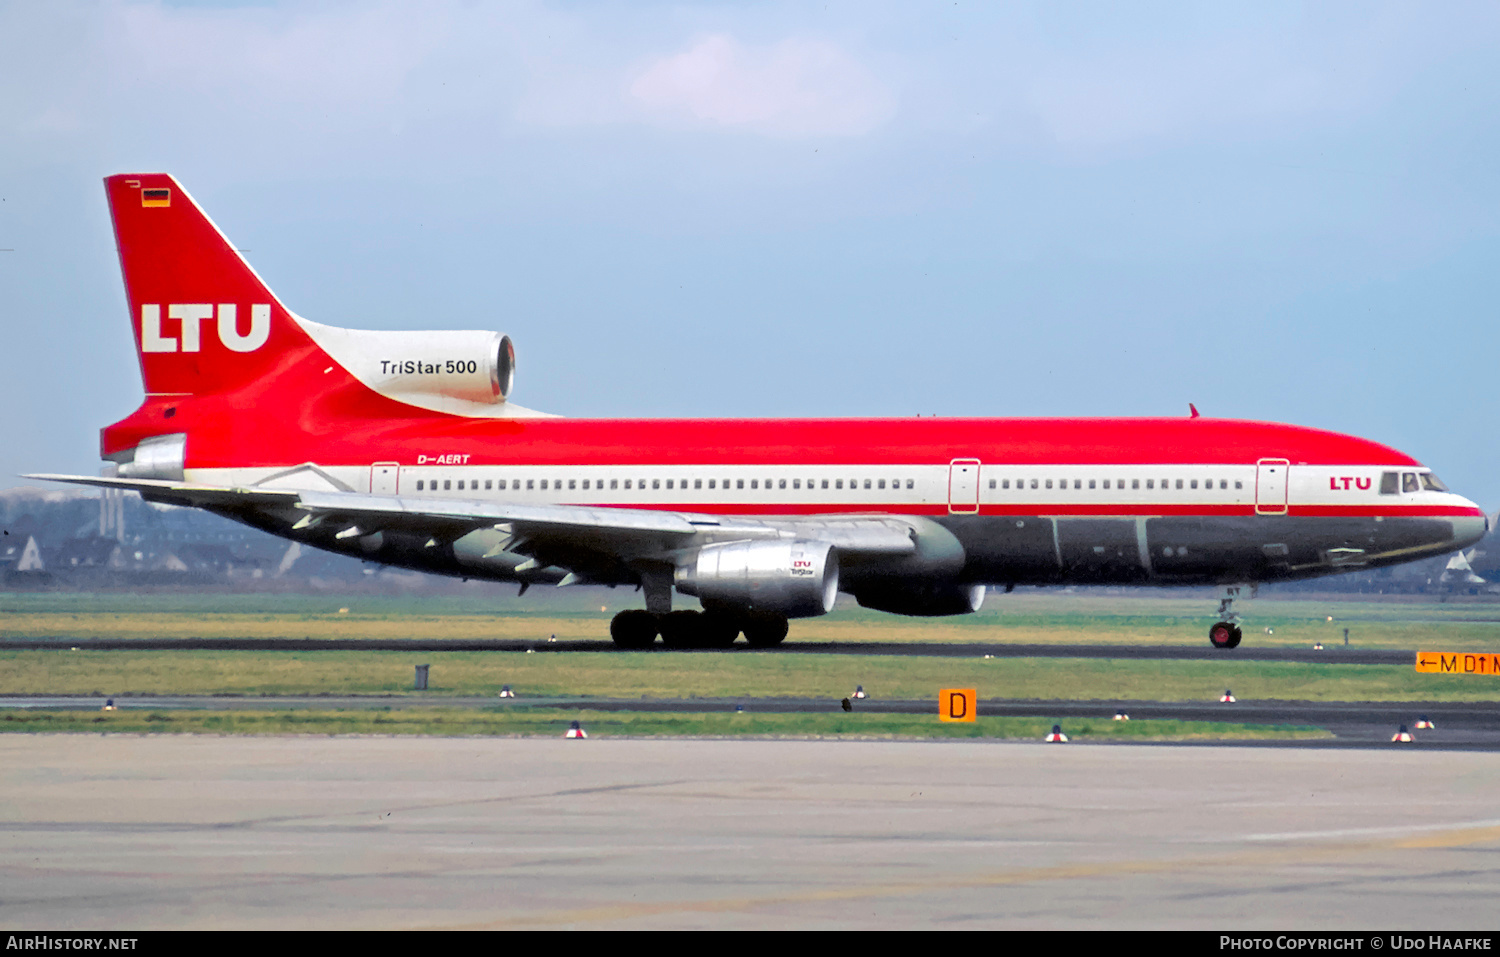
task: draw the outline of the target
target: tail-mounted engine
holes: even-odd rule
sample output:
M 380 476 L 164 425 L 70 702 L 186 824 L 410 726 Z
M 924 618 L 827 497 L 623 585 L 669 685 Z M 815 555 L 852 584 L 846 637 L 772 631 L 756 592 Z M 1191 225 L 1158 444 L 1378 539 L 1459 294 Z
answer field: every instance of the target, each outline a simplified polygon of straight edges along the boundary
M 515 372 L 515 350 L 509 337 L 493 331 L 398 331 L 341 329 L 301 320 L 302 325 L 317 344 L 355 377 L 375 391 L 410 404 L 447 411 L 463 411 L 462 405 L 495 406 L 504 403 L 510 394 Z
M 687 562 L 677 567 L 674 579 L 677 589 L 687 594 L 697 596 L 707 608 L 717 606 L 738 611 L 794 618 L 822 615 L 833 609 L 839 586 L 839 565 L 836 553 L 828 543 L 800 540 L 736 542 L 704 546 Z

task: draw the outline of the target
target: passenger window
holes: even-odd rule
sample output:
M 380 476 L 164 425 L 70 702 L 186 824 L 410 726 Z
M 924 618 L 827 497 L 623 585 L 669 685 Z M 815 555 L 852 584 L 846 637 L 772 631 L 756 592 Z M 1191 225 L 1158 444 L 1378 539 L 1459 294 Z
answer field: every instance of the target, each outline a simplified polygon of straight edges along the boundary
M 758 489 L 758 479 L 752 479 L 750 482 L 751 489 Z
M 1073 483 L 1074 489 L 1082 489 L 1082 479 L 1075 479 Z
M 694 479 L 694 489 L 698 490 L 702 488 L 702 479 Z
M 534 479 L 526 479 L 526 490 L 534 490 Z
M 451 490 L 451 480 L 444 480 L 444 490 Z
M 878 480 L 878 488 L 882 490 L 886 488 L 886 480 L 882 478 Z
M 823 479 L 821 482 L 821 489 L 829 489 L 829 480 Z
M 1105 479 L 1102 483 L 1103 489 L 1110 489 L 1111 485 L 1111 480 Z
M 1193 489 L 1198 489 L 1198 479 L 1192 479 L 1189 486 Z
M 906 488 L 909 490 L 914 489 L 914 480 L 910 479 L 906 479 Z
M 486 478 L 484 486 L 485 490 L 491 490 L 492 486 L 492 480 Z
M 416 491 L 422 491 L 424 486 L 423 485 L 423 480 L 418 480 L 416 484 Z
M 844 479 L 836 479 L 835 482 L 835 488 L 839 490 L 843 489 L 844 483 Z
M 736 482 L 736 489 L 744 489 L 744 480 L 739 478 Z
M 1239 490 L 1243 488 L 1242 480 L 1235 480 L 1235 489 Z
M 1038 480 L 1034 478 L 1030 480 L 1030 487 L 1034 490 L 1038 488 Z M 1050 488 L 1050 481 L 1049 486 Z
M 1132 490 L 1138 490 L 1140 487 L 1140 479 L 1134 479 L 1130 481 Z
M 661 488 L 660 479 L 653 479 L 651 486 L 653 490 Z
M 994 479 L 990 479 L 988 487 L 992 490 L 997 489 L 997 481 Z
M 864 479 L 864 489 L 868 490 L 871 489 L 871 479 Z
M 1053 480 L 1048 478 L 1045 482 L 1045 487 L 1050 490 L 1053 486 Z
M 794 489 L 801 489 L 801 479 L 794 479 L 792 483 Z
M 666 489 L 674 489 L 674 480 L 669 478 L 666 482 Z
M 1402 473 L 1402 490 L 1407 493 L 1420 491 L 1420 487 L 1415 473 Z
M 632 488 L 632 480 L 627 478 L 624 482 L 624 487 L 627 491 Z
M 1176 479 L 1176 489 L 1181 490 L 1183 487 L 1183 479 Z
M 1154 480 L 1148 479 L 1146 481 L 1146 488 L 1151 491 L 1154 487 Z
M 1006 479 L 1002 481 L 1002 488 L 1008 490 L 1010 487 L 1010 479 Z
M 783 489 L 787 488 L 787 480 L 783 478 L 779 480 L 778 488 Z M 769 488 L 769 481 L 768 486 Z
M 1088 488 L 1092 490 L 1097 488 L 1097 479 L 1090 479 L 1089 481 Z

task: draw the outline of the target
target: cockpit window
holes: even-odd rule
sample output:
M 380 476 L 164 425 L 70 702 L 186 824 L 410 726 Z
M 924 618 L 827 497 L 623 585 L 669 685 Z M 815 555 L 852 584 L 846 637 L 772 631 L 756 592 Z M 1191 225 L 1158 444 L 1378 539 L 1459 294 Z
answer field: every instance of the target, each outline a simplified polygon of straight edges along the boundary
M 1428 472 L 1420 473 L 1420 478 L 1424 489 L 1433 491 L 1444 492 L 1449 492 L 1448 488 L 1435 474 Z
M 1402 491 L 1406 493 L 1416 492 L 1420 490 L 1419 482 L 1415 473 L 1402 473 Z
M 1382 472 L 1381 477 L 1379 492 L 1384 495 L 1393 495 L 1398 493 L 1398 473 L 1394 472 Z

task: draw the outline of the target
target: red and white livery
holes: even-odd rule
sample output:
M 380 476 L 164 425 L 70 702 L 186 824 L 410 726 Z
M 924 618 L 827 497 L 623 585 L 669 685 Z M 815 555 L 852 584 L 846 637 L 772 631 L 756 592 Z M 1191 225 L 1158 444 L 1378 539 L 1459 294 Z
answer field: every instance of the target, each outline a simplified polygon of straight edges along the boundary
M 1241 587 L 1411 561 L 1467 547 L 1488 530 L 1482 510 L 1446 488 L 1425 466 L 1395 449 L 1354 437 L 1297 426 L 1206 418 L 663 420 L 569 419 L 535 413 L 510 402 L 516 357 L 510 338 L 494 331 L 358 331 L 320 325 L 289 312 L 176 181 L 166 174 L 129 174 L 106 179 L 146 395 L 140 409 L 100 433 L 107 476 L 47 478 L 136 490 L 149 500 L 200 507 L 314 547 L 434 573 L 533 584 L 640 585 L 646 607 L 617 615 L 610 632 L 621 646 L 727 646 L 743 633 L 752 645 L 774 645 L 786 635 L 789 619 L 824 614 L 842 590 L 868 607 L 911 616 L 977 611 L 989 586 L 1065 584 L 1222 585 L 1225 591 L 1213 644 L 1232 648 L 1241 640 L 1231 603 Z M 671 611 L 674 592 L 696 596 L 704 611 Z

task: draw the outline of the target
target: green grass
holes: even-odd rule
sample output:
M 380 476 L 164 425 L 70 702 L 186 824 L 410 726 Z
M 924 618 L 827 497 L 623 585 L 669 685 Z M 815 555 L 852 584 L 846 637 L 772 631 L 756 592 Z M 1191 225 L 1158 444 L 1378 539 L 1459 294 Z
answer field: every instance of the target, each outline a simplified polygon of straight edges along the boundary
M 517 599 L 511 589 L 495 587 L 471 596 L 444 597 L 283 595 L 0 593 L 0 643 L 5 639 L 91 639 L 339 638 L 438 639 L 600 640 L 607 637 L 608 619 L 618 610 L 639 605 L 639 597 L 626 590 L 580 589 L 574 594 Z M 827 617 L 793 622 L 790 641 L 1088 643 L 1203 645 L 1216 605 L 1209 589 L 1187 591 L 1084 592 L 1030 591 L 991 596 L 979 614 L 940 620 L 913 620 L 867 611 L 842 598 L 838 609 Z M 1446 603 L 1330 598 L 1242 600 L 1236 607 L 1245 615 L 1245 643 L 1253 647 L 1342 646 L 1344 627 L 1350 628 L 1352 648 L 1500 650 L 1500 602 L 1471 599 Z
M 0 651 L 0 694 L 195 695 L 398 695 L 439 700 L 448 695 L 494 695 L 507 683 L 524 697 L 676 698 L 687 697 L 844 697 L 860 684 L 873 696 L 890 699 L 934 699 L 941 687 L 975 687 L 983 698 L 1082 700 L 1202 700 L 1215 698 L 1228 686 L 1242 700 L 1490 701 L 1500 692 L 1494 676 L 1418 675 L 1412 665 L 1313 664 L 1282 662 L 1035 658 L 953 658 L 750 652 L 720 653 L 596 653 L 452 652 L 433 653 L 338 651 L 282 652 L 196 650 L 78 651 L 60 650 Z M 412 692 L 414 664 L 430 664 L 428 692 Z
M 0 711 L 0 732 L 47 733 L 184 733 L 280 735 L 289 734 L 472 735 L 562 737 L 571 720 L 579 720 L 592 738 L 670 736 L 895 739 L 961 738 L 1040 740 L 1056 721 L 1044 718 L 982 717 L 971 723 L 943 723 L 934 716 L 874 714 L 743 714 L 703 713 L 646 714 L 508 708 L 484 710 L 404 709 L 393 711 L 352 710 L 244 711 L 161 710 L 100 712 L 14 710 Z M 1062 721 L 1065 732 L 1075 741 L 1140 740 L 1179 741 L 1296 740 L 1330 738 L 1329 732 L 1309 727 L 1156 720 L 1125 721 Z

